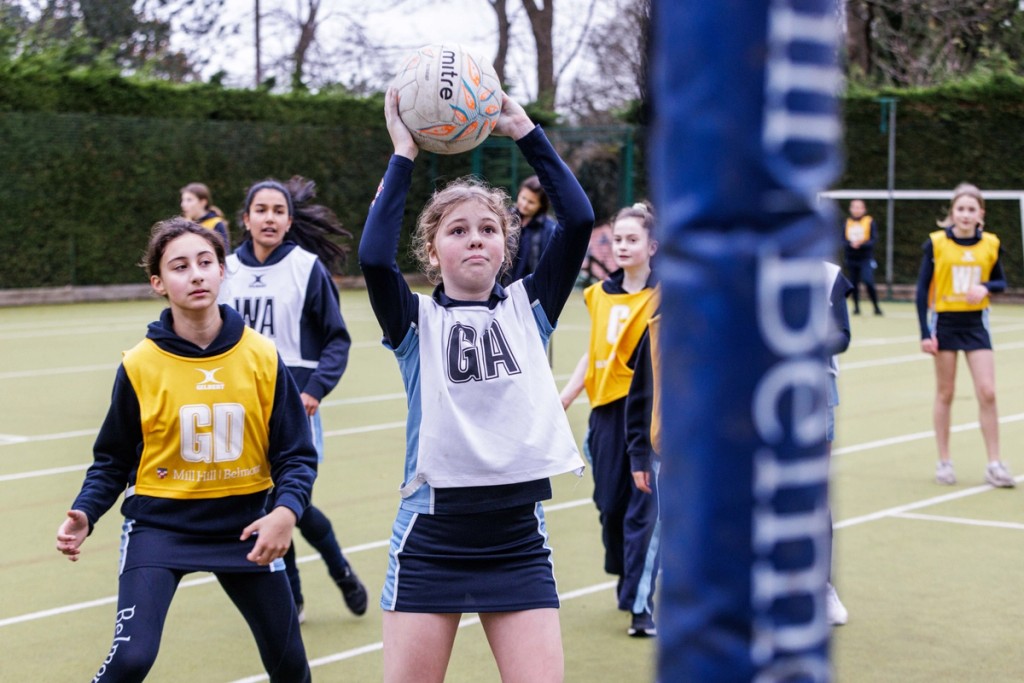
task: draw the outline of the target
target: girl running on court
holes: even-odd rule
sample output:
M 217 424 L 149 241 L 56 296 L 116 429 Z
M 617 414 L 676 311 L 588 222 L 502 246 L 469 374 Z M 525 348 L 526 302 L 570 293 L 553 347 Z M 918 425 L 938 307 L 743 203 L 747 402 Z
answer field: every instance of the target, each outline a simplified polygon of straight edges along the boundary
M 553 566 L 541 501 L 551 498 L 550 476 L 583 468 L 548 365 L 545 347 L 576 279 L 593 223 L 593 212 L 584 192 L 538 126 L 506 95 L 493 133 L 514 138 L 551 199 L 559 224 L 534 273 L 503 288 L 498 281 L 514 255 L 517 233 L 506 194 L 475 179 L 461 179 L 436 192 L 419 215 L 413 244 L 422 267 L 438 286 L 431 295 L 413 294 L 395 263 L 417 147 L 397 113 L 397 92 L 388 90 L 384 114 L 395 151 L 367 219 L 358 251 L 372 306 L 383 331 L 385 346 L 395 352 L 408 395 L 407 446 L 400 508 L 393 529 L 383 600 L 384 681 L 442 682 L 462 613 L 478 613 L 503 681 L 555 682 L 563 679 L 564 664 Z
M 184 217 L 206 228 L 214 231 L 222 237 L 226 248 L 230 248 L 230 240 L 227 222 L 223 212 L 217 207 L 213 205 L 209 188 L 204 183 L 192 182 L 180 189 L 180 206 Z
M 115 379 L 112 402 L 94 446 L 94 458 L 80 492 L 57 532 L 57 550 L 77 562 L 82 544 L 102 515 L 124 494 L 119 586 L 114 642 L 95 680 L 142 681 L 154 663 L 170 602 L 183 576 L 192 571 L 212 571 L 251 629 L 270 681 L 289 683 L 311 679 L 294 605 L 281 560 L 290 545 L 292 530 L 308 504 L 316 472 L 316 457 L 297 388 L 271 342 L 248 328 L 231 307 L 216 305 L 224 271 L 224 246 L 217 234 L 180 217 L 155 224 L 144 260 L 153 290 L 169 302 L 159 320 L 150 324 L 146 338 L 125 353 Z M 267 506 L 270 487 L 274 487 L 274 507 Z
M 965 183 L 955 187 L 948 216 L 924 243 L 916 295 L 922 351 L 935 356 L 936 392 L 933 414 L 939 458 L 935 476 L 938 483 L 948 485 L 956 484 L 949 446 L 950 436 L 951 406 L 954 397 L 958 350 L 964 352 L 972 378 L 979 407 L 979 421 L 988 459 L 985 480 L 994 487 L 1012 488 L 1016 483 L 1006 465 L 1001 461 L 995 383 L 994 357 L 989 330 L 989 294 L 1005 291 L 1006 280 L 999 258 L 1000 240 L 984 228 L 984 200 L 980 190 L 973 185 Z M 929 303 L 934 307 L 935 317 L 929 320 Z
M 632 376 L 636 349 L 658 304 L 657 290 L 652 279 L 651 259 L 658 247 L 651 235 L 655 217 L 649 205 L 641 203 L 620 210 L 612 221 L 612 254 L 619 269 L 608 278 L 587 288 L 584 297 L 591 319 L 589 351 L 581 359 L 561 393 L 562 406 L 567 409 L 585 387 L 591 407 L 586 444 L 593 468 L 595 503 L 598 509 L 605 549 L 604 571 L 618 576 L 617 601 L 620 609 L 631 613 L 631 623 L 627 632 L 634 637 L 656 635 L 653 617 L 653 566 L 648 560 L 657 514 L 657 503 L 634 484 L 627 451 L 625 406 Z
M 249 188 L 242 214 L 246 237 L 227 261 L 227 278 L 219 299 L 238 310 L 246 324 L 273 340 L 300 391 L 319 461 L 323 460 L 324 447 L 320 402 L 336 387 L 347 365 L 351 340 L 340 310 L 340 298 L 329 269 L 339 271 L 348 253 L 345 248 L 330 238 L 352 238 L 329 208 L 315 203 L 315 182 L 296 176 L 286 184 L 273 180 L 260 181 Z M 357 616 L 366 612 L 368 598 L 366 589 L 343 554 L 329 518 L 311 503 L 297 526 L 305 539 L 322 557 L 349 610 Z M 305 602 L 293 543 L 284 559 L 298 610 L 300 623 L 305 620 Z

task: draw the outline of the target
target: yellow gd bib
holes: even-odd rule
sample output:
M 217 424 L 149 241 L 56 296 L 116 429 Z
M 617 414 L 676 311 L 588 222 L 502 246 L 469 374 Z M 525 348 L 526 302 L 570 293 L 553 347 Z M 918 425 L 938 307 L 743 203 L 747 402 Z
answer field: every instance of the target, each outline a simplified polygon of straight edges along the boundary
M 277 379 L 277 354 L 272 342 L 246 327 L 239 343 L 222 355 L 202 358 L 181 357 L 160 349 L 152 340 L 146 339 L 124 354 L 123 365 L 139 400 L 143 442 L 135 489 L 138 494 L 173 499 L 205 499 L 247 494 L 265 490 L 272 486 L 267 453 L 269 442 L 269 423 Z

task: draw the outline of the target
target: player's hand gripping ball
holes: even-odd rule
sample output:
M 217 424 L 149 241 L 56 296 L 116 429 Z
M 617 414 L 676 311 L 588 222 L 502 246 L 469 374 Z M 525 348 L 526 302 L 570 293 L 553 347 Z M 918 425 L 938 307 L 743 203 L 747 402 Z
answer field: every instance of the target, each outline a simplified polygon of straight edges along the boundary
M 458 44 L 425 45 L 404 60 L 391 84 L 397 91 L 400 117 L 421 149 L 442 154 L 453 154 L 469 151 L 484 141 L 492 131 L 500 115 L 502 98 L 501 85 L 491 64 L 475 56 Z

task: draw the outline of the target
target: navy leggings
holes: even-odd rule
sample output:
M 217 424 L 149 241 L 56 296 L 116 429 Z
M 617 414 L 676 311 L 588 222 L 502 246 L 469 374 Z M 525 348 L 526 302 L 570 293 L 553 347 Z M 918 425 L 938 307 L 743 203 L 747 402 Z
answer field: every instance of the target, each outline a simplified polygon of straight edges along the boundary
M 181 578 L 187 572 L 157 567 L 144 567 L 125 571 L 120 575 L 118 602 L 112 647 L 94 679 L 95 683 L 115 683 L 143 681 L 155 661 L 168 609 Z M 290 590 L 283 572 L 269 572 L 217 573 L 216 577 L 227 594 L 246 620 L 254 636 L 265 669 L 272 683 L 303 683 L 312 680 Z
M 593 498 L 599 513 L 605 552 L 604 568 L 607 573 L 620 576 L 617 596 L 620 609 L 633 612 L 650 611 L 653 606 L 653 583 L 657 568 L 654 555 L 658 541 L 653 535 L 658 518 L 658 506 L 656 497 L 639 491 L 634 484 L 627 452 L 625 433 L 625 397 L 592 410 L 589 421 L 588 448 L 592 462 L 594 485 Z
M 853 286 L 852 295 L 855 311 L 859 311 L 860 298 L 859 291 L 859 285 L 863 283 L 873 306 L 878 310 L 878 297 L 874 279 L 874 264 L 873 259 L 868 258 L 861 260 L 848 260 L 846 264 L 848 276 Z

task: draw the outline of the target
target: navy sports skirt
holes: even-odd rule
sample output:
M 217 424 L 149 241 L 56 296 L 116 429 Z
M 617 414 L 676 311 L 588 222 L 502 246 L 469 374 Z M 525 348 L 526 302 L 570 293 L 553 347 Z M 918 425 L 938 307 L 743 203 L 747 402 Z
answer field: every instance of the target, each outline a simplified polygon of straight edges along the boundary
M 265 567 L 247 560 L 246 556 L 256 544 L 255 535 L 244 541 L 239 540 L 238 535 L 212 536 L 184 533 L 140 523 L 132 519 L 125 519 L 122 529 L 120 555 L 120 572 L 141 567 L 160 567 L 188 572 L 197 571 L 222 572 L 271 572 L 284 570 L 284 560 L 279 558 Z
M 939 350 L 946 351 L 970 351 L 987 349 L 991 351 L 992 345 L 988 327 L 988 309 L 982 311 L 959 313 L 938 313 L 935 325 L 935 334 Z
M 542 506 L 536 503 L 494 511 L 461 515 L 424 514 L 400 510 L 395 522 L 389 550 L 389 564 L 381 601 L 382 608 L 387 611 L 434 613 L 502 612 L 560 607 Z

